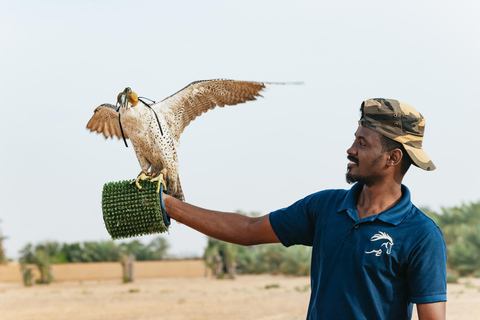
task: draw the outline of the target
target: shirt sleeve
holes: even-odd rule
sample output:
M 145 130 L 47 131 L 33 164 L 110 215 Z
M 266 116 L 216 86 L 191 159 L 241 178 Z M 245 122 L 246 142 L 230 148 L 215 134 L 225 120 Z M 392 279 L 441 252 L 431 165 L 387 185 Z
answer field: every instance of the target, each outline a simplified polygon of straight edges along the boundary
M 420 241 L 411 254 L 407 270 L 407 279 L 410 290 L 411 302 L 417 304 L 438 302 L 447 300 L 446 293 L 447 288 L 446 281 L 446 246 L 440 229 L 437 227 L 432 230 Z
M 315 232 L 315 226 L 316 214 L 318 214 L 317 205 L 322 196 L 322 192 L 318 192 L 298 201 L 286 208 L 271 212 L 269 216 L 272 227 L 277 236 L 283 245 L 287 246 L 296 245 L 305 245 L 312 246 Z

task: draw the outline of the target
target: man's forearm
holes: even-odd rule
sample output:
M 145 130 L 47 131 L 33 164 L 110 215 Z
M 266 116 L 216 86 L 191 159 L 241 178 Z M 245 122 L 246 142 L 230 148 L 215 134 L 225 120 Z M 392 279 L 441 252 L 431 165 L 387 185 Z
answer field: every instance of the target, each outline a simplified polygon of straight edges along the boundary
M 417 304 L 417 308 L 418 316 L 419 320 L 445 320 L 446 318 L 446 303 L 447 302 L 443 301 L 441 302 L 421 304 Z
M 209 236 L 220 240 L 242 245 L 250 245 L 279 242 L 277 237 L 271 227 L 268 215 L 262 217 L 254 218 L 235 213 L 222 212 L 205 209 L 188 204 L 165 194 L 164 199 L 167 215 L 171 218 L 196 230 Z

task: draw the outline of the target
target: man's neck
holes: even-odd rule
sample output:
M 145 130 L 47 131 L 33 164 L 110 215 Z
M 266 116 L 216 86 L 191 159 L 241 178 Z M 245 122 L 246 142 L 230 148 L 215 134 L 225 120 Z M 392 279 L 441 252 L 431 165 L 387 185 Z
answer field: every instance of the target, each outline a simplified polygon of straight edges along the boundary
M 360 221 L 361 220 L 367 217 L 381 213 L 392 207 L 400 200 L 402 195 L 401 184 L 391 182 L 389 183 L 376 183 L 375 185 L 368 187 L 364 184 L 357 201 L 357 209 Z

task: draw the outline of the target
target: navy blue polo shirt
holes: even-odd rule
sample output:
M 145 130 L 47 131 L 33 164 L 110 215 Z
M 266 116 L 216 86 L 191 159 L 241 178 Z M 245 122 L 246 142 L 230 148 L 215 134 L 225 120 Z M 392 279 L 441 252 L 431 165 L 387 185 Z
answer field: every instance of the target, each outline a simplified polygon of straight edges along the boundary
M 440 230 L 435 223 L 412 204 L 408 188 L 402 185 L 402 198 L 395 206 L 379 214 L 359 220 L 357 209 L 357 200 L 363 185 L 358 183 L 349 190 L 327 190 L 316 193 L 298 201 L 289 207 L 270 213 L 270 221 L 274 231 L 284 246 L 299 245 L 313 246 L 311 268 L 311 295 L 307 319 L 411 319 L 413 303 L 426 303 L 446 301 L 446 247 Z

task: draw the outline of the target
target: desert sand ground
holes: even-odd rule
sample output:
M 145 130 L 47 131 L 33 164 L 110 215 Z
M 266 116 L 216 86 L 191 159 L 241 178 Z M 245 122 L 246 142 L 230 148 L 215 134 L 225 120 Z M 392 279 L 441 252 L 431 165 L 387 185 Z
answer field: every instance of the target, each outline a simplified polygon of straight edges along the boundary
M 188 279 L 159 279 L 139 280 L 129 284 L 123 284 L 119 281 L 108 281 L 57 283 L 26 288 L 18 284 L 0 284 L 0 320 L 58 320 L 62 319 L 77 320 L 90 320 L 113 319 L 117 320 L 170 319 L 245 319 L 280 320 L 305 319 L 310 290 L 308 277 L 292 277 L 260 275 L 258 276 L 240 276 L 234 280 L 219 280 L 202 278 Z M 447 319 L 480 319 L 480 279 L 462 279 L 459 283 L 449 285 L 448 290 Z

